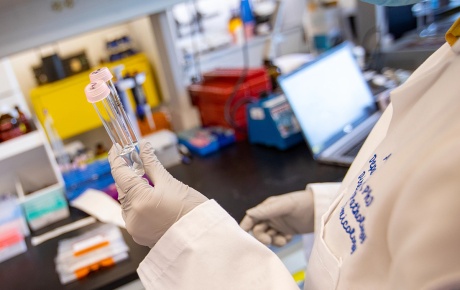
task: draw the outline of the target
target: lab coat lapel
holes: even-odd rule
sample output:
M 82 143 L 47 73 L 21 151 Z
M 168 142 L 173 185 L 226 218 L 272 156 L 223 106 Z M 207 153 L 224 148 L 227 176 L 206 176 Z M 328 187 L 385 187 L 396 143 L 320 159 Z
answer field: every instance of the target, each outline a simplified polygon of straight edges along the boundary
M 388 132 L 392 132 L 396 130 L 397 124 L 401 124 L 405 118 L 409 115 L 413 107 L 423 96 L 426 92 L 438 79 L 451 60 L 442 61 L 429 68 L 429 71 L 424 74 L 418 75 L 403 85 L 395 89 L 391 94 L 391 100 L 393 104 L 393 115 L 389 127 Z

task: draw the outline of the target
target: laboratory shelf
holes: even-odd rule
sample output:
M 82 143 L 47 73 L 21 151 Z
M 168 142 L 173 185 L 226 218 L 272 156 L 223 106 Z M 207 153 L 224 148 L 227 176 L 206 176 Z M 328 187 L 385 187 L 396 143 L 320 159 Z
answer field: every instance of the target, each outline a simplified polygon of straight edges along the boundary
M 36 130 L 10 140 L 0 143 L 0 161 L 17 155 L 35 148 L 39 146 L 43 145 L 44 141 L 40 131 Z

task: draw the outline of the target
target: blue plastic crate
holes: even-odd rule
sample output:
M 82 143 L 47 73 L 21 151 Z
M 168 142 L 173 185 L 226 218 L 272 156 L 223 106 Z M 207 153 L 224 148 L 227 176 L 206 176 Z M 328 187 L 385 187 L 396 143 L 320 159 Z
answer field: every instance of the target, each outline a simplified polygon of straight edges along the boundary
M 107 159 L 95 161 L 89 164 L 84 168 L 80 168 L 76 169 L 63 173 L 63 176 L 66 187 L 66 197 L 71 201 L 76 198 L 87 189 L 91 188 L 94 189 L 101 190 L 106 188 L 115 182 L 111 174 L 110 165 Z
M 216 137 L 219 145 L 219 148 L 222 148 L 232 144 L 236 142 L 236 139 L 234 130 L 232 129 L 221 127 L 207 127 L 209 128 L 205 128 L 205 130 L 208 130 L 212 135 Z
M 185 146 L 193 153 L 201 156 L 205 156 L 209 154 L 218 150 L 219 148 L 219 144 L 217 138 L 207 131 L 200 128 L 190 129 L 191 130 L 184 131 L 178 134 L 178 139 L 179 143 Z

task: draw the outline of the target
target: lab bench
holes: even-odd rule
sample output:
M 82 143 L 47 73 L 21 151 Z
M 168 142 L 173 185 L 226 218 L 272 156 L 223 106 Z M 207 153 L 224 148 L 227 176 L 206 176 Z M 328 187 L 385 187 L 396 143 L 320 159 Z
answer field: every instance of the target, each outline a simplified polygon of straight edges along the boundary
M 198 190 L 208 197 L 214 199 L 238 221 L 242 219 L 247 209 L 258 204 L 270 196 L 304 189 L 307 183 L 316 182 L 328 182 L 342 180 L 348 168 L 319 164 L 314 161 L 304 142 L 285 151 L 278 151 L 277 149 L 253 145 L 246 142 L 239 142 L 213 154 L 203 157 L 194 157 L 190 165 L 179 164 L 168 169 L 174 177 Z M 55 269 L 55 259 L 59 240 L 76 236 L 89 230 L 96 225 L 92 224 L 52 239 L 37 246 L 32 246 L 28 237 L 27 240 L 28 251 L 0 264 L 0 284 L 2 289 L 113 289 L 138 278 L 136 271 L 139 264 L 147 254 L 149 249 L 135 243 L 126 230 L 122 229 L 123 236 L 130 250 L 128 259 L 114 266 L 92 273 L 84 279 L 65 285 L 60 284 L 58 275 Z M 42 234 L 53 228 L 87 217 L 86 214 L 74 208 L 70 209 L 70 217 L 41 230 L 33 232 L 33 236 Z

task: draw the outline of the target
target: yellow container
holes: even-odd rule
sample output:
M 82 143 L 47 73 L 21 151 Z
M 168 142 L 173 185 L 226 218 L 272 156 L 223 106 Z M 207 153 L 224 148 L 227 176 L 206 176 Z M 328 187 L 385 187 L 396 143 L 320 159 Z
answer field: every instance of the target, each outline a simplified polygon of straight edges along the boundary
M 50 84 L 43 85 L 36 88 L 31 91 L 31 100 L 38 119 L 43 125 L 44 117 L 43 110 L 47 109 L 53 120 L 57 131 L 61 138 L 65 139 L 88 131 L 101 126 L 102 124 L 94 109 L 88 102 L 85 96 L 84 91 L 85 86 L 89 83 L 89 73 L 101 66 L 98 66 L 86 72 L 81 73 Z M 125 65 L 124 73 L 142 72 L 146 74 L 146 79 L 143 87 L 147 101 L 151 107 L 159 106 L 160 100 L 154 79 L 154 75 L 147 57 L 144 54 L 140 53 L 116 62 L 107 63 L 102 65 L 110 69 L 121 64 Z M 134 105 L 134 100 L 130 92 L 127 94 Z

